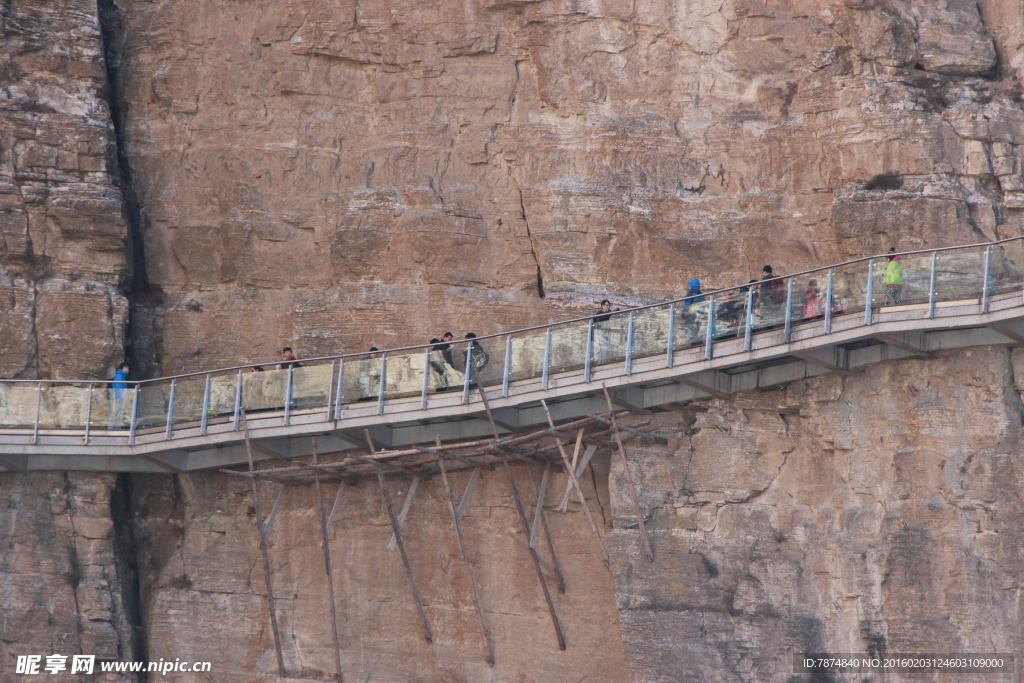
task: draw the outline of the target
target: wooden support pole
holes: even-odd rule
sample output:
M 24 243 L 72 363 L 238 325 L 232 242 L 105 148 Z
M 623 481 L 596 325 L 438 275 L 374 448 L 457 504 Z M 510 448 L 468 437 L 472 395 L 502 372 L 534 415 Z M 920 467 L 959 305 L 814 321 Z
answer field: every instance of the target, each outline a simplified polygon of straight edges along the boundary
M 603 388 L 611 417 L 612 428 L 622 462 L 623 467 L 639 526 L 646 555 L 650 562 L 655 561 L 645 526 L 644 517 L 640 508 L 635 487 L 619 432 L 618 427 L 612 407 L 611 399 L 606 386 L 602 383 Z
M 257 480 L 254 475 L 251 481 L 252 485 L 257 529 L 259 541 L 259 547 L 262 555 L 270 614 L 275 647 L 280 677 L 288 677 L 284 665 L 280 633 L 276 613 L 276 606 L 272 586 L 271 573 L 268 550 L 266 544 Z M 250 473 L 254 472 L 254 463 L 245 410 L 241 408 L 241 414 L 244 430 L 244 436 Z
M 485 659 L 490 666 L 494 666 L 495 661 L 493 648 L 486 630 L 482 609 L 479 600 L 477 590 L 465 545 L 460 522 L 451 488 L 449 483 L 443 457 L 438 462 L 450 511 L 453 518 L 454 526 L 457 535 L 459 547 L 467 575 L 471 593 L 478 619 L 485 650 Z M 440 437 L 438 436 L 436 445 L 440 446 Z
M 572 462 L 572 467 L 574 472 L 576 471 L 579 454 L 584 435 L 585 429 L 580 427 L 578 434 L 577 441 L 574 450 Z M 571 479 L 567 480 L 565 495 L 559 508 L 560 513 L 566 513 L 569 495 L 571 493 L 572 487 Z
M 332 633 L 335 650 L 336 677 L 337 683 L 342 683 L 343 679 L 340 654 L 340 643 L 337 626 L 337 618 L 329 546 L 329 535 L 321 488 L 316 439 L 314 435 L 312 439 L 312 451 L 314 470 L 315 489 L 322 534 L 322 547 L 326 573 L 330 606 Z
M 594 520 L 579 482 L 569 460 L 568 456 L 560 440 L 556 439 L 563 462 L 579 498 L 586 518 L 599 547 L 605 567 L 611 572 L 609 556 L 607 549 Z M 554 429 L 554 424 L 545 400 L 541 398 L 541 402 L 550 426 Z
M 560 650 L 566 650 L 566 643 L 544 575 L 540 561 L 535 549 L 527 545 L 547 604 Z M 516 485 L 504 450 L 499 448 L 498 452 L 504 466 L 523 531 L 528 540 L 530 534 L 530 529 Z M 491 412 L 483 385 L 478 383 L 478 390 L 494 435 L 495 442 L 500 440 L 499 433 Z
M 543 509 L 543 493 L 537 490 L 536 484 L 533 479 L 533 470 L 531 467 L 530 472 L 531 485 L 533 485 L 535 495 L 538 496 L 538 512 L 542 530 L 544 534 L 551 558 L 552 569 L 552 573 L 556 580 L 558 589 L 561 594 L 566 593 L 566 588 L 563 574 L 560 567 L 554 547 L 553 542 Z
M 432 635 L 428 620 L 414 580 L 410 562 L 401 537 L 401 529 L 398 523 L 390 493 L 383 474 L 383 469 L 378 465 L 377 474 L 378 482 L 385 498 L 386 506 L 398 547 L 400 551 L 415 602 L 417 606 L 421 620 L 425 639 L 428 643 L 432 643 Z M 375 453 L 373 443 L 368 430 L 365 431 L 371 454 Z

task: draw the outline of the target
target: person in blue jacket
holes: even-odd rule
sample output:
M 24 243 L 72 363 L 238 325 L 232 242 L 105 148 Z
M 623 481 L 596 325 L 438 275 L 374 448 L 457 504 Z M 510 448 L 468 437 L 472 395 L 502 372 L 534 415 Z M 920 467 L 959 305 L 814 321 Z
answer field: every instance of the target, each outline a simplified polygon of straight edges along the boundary
M 110 414 L 108 422 L 108 429 L 112 430 L 124 428 L 125 424 L 124 416 L 128 395 L 127 391 L 128 387 L 127 381 L 130 370 L 129 364 L 123 361 L 118 367 L 113 378 L 111 397 L 111 405 Z

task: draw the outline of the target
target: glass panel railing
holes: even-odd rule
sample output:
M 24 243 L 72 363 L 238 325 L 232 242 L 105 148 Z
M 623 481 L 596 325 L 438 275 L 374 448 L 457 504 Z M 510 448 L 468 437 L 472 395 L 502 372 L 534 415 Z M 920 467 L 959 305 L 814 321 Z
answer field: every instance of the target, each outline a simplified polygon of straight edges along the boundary
M 207 418 L 208 424 L 221 424 L 229 421 L 233 422 L 238 384 L 238 376 L 237 371 L 226 371 L 211 375 L 207 412 Z
M 794 326 L 824 318 L 825 306 L 825 289 L 827 285 L 827 272 L 816 271 L 812 273 L 793 277 L 793 289 L 791 305 L 791 322 Z
M 140 385 L 137 413 L 136 434 L 143 433 L 149 431 L 158 431 L 166 428 L 167 414 L 170 397 L 171 381 L 162 382 L 144 383 Z
M 294 369 L 292 375 L 292 410 L 309 412 L 326 411 L 331 398 L 331 393 L 334 386 L 336 365 L 329 364 L 306 365 Z
M 666 354 L 669 329 L 669 318 L 670 310 L 669 306 L 663 306 L 634 312 L 632 358 L 641 358 L 664 354 Z
M 786 280 L 780 277 L 776 277 L 769 280 L 762 280 L 757 285 L 757 295 L 754 314 L 753 333 L 769 331 L 782 328 L 785 321 L 785 310 L 787 291 Z
M 87 387 L 79 385 L 44 383 L 42 387 L 39 405 L 39 429 L 84 429 L 87 417 L 89 396 Z
M 697 296 L 676 304 L 676 317 L 674 333 L 675 337 L 675 348 L 678 350 L 700 345 L 704 343 L 701 331 L 703 326 L 702 319 L 706 318 L 707 305 L 706 296 Z
M 833 289 L 832 312 L 833 316 L 840 316 L 845 314 L 862 313 L 865 309 L 869 268 L 869 262 L 864 261 L 835 268 L 833 274 Z
M 130 385 L 126 388 L 108 388 L 104 385 L 98 385 L 93 392 L 91 401 L 92 405 L 90 417 L 92 430 L 128 430 L 130 426 L 134 392 L 134 386 Z
M 715 293 L 715 311 L 713 333 L 713 338 L 717 341 L 732 339 L 744 335 L 744 326 L 746 307 L 746 290 L 739 288 L 734 288 Z
M 628 314 L 614 313 L 604 319 L 605 315 L 597 316 L 594 320 L 594 333 L 592 359 L 592 366 L 594 366 L 623 361 L 626 355 L 628 327 Z
M 584 367 L 586 360 L 587 341 L 589 333 L 589 321 L 579 321 L 551 327 L 551 344 L 549 374 L 580 369 Z
M 11 429 L 32 429 L 34 425 L 37 396 L 38 391 L 36 385 L 20 382 L 0 383 L 0 428 Z
M 1024 292 L 1024 241 L 1017 240 L 993 247 L 991 256 L 989 282 L 990 296 L 997 296 L 1012 293 L 1019 294 Z
M 206 376 L 181 377 L 175 381 L 175 396 L 172 425 L 176 429 L 186 426 L 199 426 L 201 421 L 206 385 Z
M 546 330 L 534 330 L 529 332 L 514 335 L 512 342 L 512 355 L 509 376 L 510 381 L 517 381 L 541 376 L 543 368 L 546 336 Z
M 450 344 L 439 344 L 429 350 L 429 371 L 427 380 L 428 384 L 428 391 L 443 392 L 463 391 L 465 381 L 465 356 L 466 344 Z M 422 391 L 423 378 L 420 374 L 419 379 L 420 386 L 418 390 Z M 424 352 L 419 351 L 420 358 L 424 358 Z
M 422 392 L 424 367 L 427 361 L 423 350 L 417 349 L 410 351 L 388 354 L 386 360 L 386 374 L 385 395 L 386 399 L 420 396 Z M 448 359 L 458 367 L 465 369 L 467 343 L 451 344 L 447 356 L 441 352 L 437 352 L 446 366 L 450 363 Z M 460 390 L 462 386 L 460 381 L 464 376 L 462 372 L 456 372 L 448 377 L 451 386 L 457 386 Z
M 958 249 L 936 252 L 935 300 L 939 302 L 960 301 L 978 301 L 982 295 L 982 285 L 985 263 L 985 249 L 962 250 Z M 904 279 L 908 278 L 908 269 L 904 268 Z
M 377 401 L 379 394 L 381 381 L 382 362 L 380 357 L 376 354 L 369 354 L 361 357 L 346 358 L 343 370 L 342 403 Z
M 507 337 L 503 336 L 484 339 L 477 343 L 484 352 L 482 356 L 475 351 L 477 379 L 484 386 L 502 385 L 505 364 L 506 344 Z

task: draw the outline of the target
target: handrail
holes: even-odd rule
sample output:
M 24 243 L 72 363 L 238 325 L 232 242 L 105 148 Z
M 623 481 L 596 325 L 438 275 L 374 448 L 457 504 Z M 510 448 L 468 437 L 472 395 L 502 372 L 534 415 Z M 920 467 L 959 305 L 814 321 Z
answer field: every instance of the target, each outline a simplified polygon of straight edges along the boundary
M 476 342 L 581 322 L 592 320 L 600 315 L 619 316 L 680 303 L 700 297 L 706 297 L 748 287 L 753 283 L 749 283 L 707 291 L 696 294 L 651 304 L 625 308 L 605 314 L 599 313 L 479 336 L 475 337 Z M 1024 235 L 1000 240 L 963 245 L 878 254 L 778 276 L 781 279 L 789 279 L 818 272 L 892 256 L 905 256 L 986 247 L 1024 240 Z M 140 380 L 117 380 L 128 385 L 140 385 L 240 370 L 281 363 L 275 360 L 236 365 L 214 369 Z M 51 384 L 108 384 L 114 380 L 30 379 L 2 379 L 0 382 L 46 383 Z M 366 357 L 369 351 L 304 358 L 298 358 L 293 362 L 308 363 Z M 428 349 L 438 343 L 427 343 L 416 345 L 383 349 L 373 352 L 381 355 Z M 460 340 L 446 343 L 454 345 L 469 341 Z

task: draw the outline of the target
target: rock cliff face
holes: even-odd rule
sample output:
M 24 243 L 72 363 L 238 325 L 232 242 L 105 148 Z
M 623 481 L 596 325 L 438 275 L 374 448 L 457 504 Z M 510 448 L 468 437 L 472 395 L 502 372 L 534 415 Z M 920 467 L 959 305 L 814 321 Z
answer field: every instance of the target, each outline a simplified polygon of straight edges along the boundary
M 503 326 L 538 322 L 605 297 L 634 301 L 675 295 L 692 275 L 719 286 L 747 280 L 768 260 L 783 271 L 884 249 L 960 243 L 1021 233 L 1024 27 L 1018 4 L 1004 0 L 855 1 L 735 0 L 712 2 L 564 0 L 446 3 L 321 0 L 180 3 L 163 0 L 117 0 L 118 89 L 124 98 L 126 148 L 139 191 L 148 272 L 158 303 L 137 313 L 138 333 L 147 366 L 175 372 L 271 355 L 287 342 L 309 356 L 376 345 L 423 342 L 447 328 L 491 333 Z
M 606 295 L 624 303 L 675 295 L 692 275 L 714 286 L 746 281 L 767 261 L 784 271 L 882 250 L 959 243 L 1020 234 L 1024 221 L 1024 16 L 1016 0 L 686 0 L 470 0 L 464 3 L 367 0 L 101 0 L 12 0 L 0 10 L 0 377 L 107 377 L 127 345 L 148 375 L 269 357 L 286 342 L 305 355 L 421 341 L 447 328 L 484 333 L 580 311 Z M 506 534 L 516 523 L 501 477 L 487 472 L 467 512 L 468 542 L 499 664 L 485 666 L 466 583 L 436 481 L 423 485 L 410 526 L 410 553 L 436 633 L 434 646 L 424 644 L 376 489 L 366 484 L 346 490 L 332 542 L 346 680 L 789 681 L 792 654 L 805 652 L 1012 651 L 1022 642 L 1022 355 L 983 347 L 928 361 L 906 361 L 661 413 L 668 448 L 629 447 L 658 555 L 653 566 L 642 559 L 620 475 L 603 452 L 589 488 L 612 550 L 612 574 L 604 571 L 577 507 L 551 520 L 569 591 L 555 597 L 570 647 L 559 653 L 527 558 Z M 0 664 L 5 678 L 17 654 L 86 652 L 117 658 L 210 659 L 216 680 L 271 680 L 276 666 L 247 487 L 216 473 L 178 477 L 0 473 Z M 328 605 L 310 495 L 299 490 L 284 499 L 270 540 L 288 670 L 318 680 L 334 673 Z
M 0 8 L 0 183 L 0 377 L 108 378 L 123 357 L 128 305 L 121 289 L 129 279 L 126 257 L 127 232 L 114 143 L 114 133 L 106 97 L 107 78 L 95 2 L 84 0 L 17 0 Z
M 849 376 L 824 376 L 772 391 L 682 407 L 656 415 L 669 446 L 627 446 L 656 553 L 653 565 L 643 556 L 624 480 L 608 451 L 599 451 L 595 475 L 582 481 L 612 555 L 612 573 L 606 572 L 578 505 L 548 514 L 568 592 L 554 597 L 569 648 L 559 652 L 528 555 L 506 535 L 516 529 L 515 513 L 502 472 L 484 473 L 468 505 L 463 528 L 498 664 L 488 668 L 440 481 L 422 482 L 403 535 L 435 640 L 426 645 L 398 552 L 387 549 L 390 530 L 381 494 L 373 481 L 345 487 L 330 541 L 343 670 L 348 681 L 792 681 L 792 656 L 813 652 L 1013 652 L 1024 640 L 1022 600 L 1024 569 L 1024 462 L 1021 455 L 1024 351 L 982 347 L 932 359 L 889 362 Z M 134 476 L 112 521 L 130 540 L 140 583 L 137 624 L 150 659 L 213 660 L 215 681 L 274 680 L 277 667 L 248 481 L 211 474 Z M 129 647 L 132 619 L 119 627 L 111 521 L 103 513 L 113 482 L 103 477 L 2 475 L 14 522 L 2 569 L 16 579 L 4 582 L 7 654 L 53 645 L 64 632 L 112 646 Z M 310 489 L 288 489 L 268 538 L 286 667 L 293 677 L 323 680 L 334 674 L 334 653 L 315 499 Z M 562 475 L 553 479 L 545 502 L 556 507 L 565 483 Z M 261 494 L 264 514 L 274 505 L 279 487 L 268 483 Z M 398 502 L 410 485 L 398 478 L 390 484 Z M 525 471 L 518 470 L 520 490 L 530 490 Z M 454 477 L 456 492 L 465 488 L 467 476 Z M 329 511 L 337 484 L 325 488 Z M 46 609 L 51 621 L 31 620 Z

